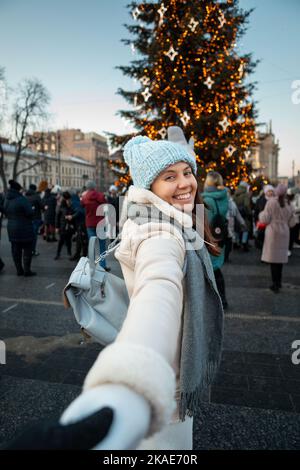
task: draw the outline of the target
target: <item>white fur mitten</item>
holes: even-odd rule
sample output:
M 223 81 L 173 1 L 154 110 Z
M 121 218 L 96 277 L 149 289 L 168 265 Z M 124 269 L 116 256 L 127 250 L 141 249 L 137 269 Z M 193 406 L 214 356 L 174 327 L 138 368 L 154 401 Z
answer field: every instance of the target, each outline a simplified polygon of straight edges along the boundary
M 84 418 L 105 407 L 113 409 L 114 415 L 111 427 L 107 435 L 93 450 L 116 450 L 135 449 L 143 438 L 147 435 L 150 426 L 151 412 L 151 408 L 149 402 L 141 395 L 135 392 L 126 386 L 114 384 L 104 384 L 85 391 L 71 403 L 60 418 L 60 424 L 64 425 L 73 423 Z

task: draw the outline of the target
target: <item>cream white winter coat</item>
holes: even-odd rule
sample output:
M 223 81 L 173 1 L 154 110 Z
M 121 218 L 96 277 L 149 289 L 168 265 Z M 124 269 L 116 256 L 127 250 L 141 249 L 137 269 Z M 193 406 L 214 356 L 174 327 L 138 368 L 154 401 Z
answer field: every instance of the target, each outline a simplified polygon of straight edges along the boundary
M 183 269 L 185 254 L 184 240 L 180 232 L 168 223 L 159 224 L 152 222 L 138 226 L 134 221 L 127 219 L 123 226 L 121 243 L 115 254 L 120 263 L 130 298 L 128 313 L 122 328 L 115 342 L 102 351 L 86 377 L 84 388 L 86 389 L 105 383 L 120 383 L 128 386 L 144 396 L 151 404 L 152 418 L 149 436 L 169 423 L 175 410 L 176 379 L 179 374 L 179 367 L 183 302 Z M 130 186 L 127 196 L 127 203 L 133 202 L 153 205 L 185 227 L 192 227 L 192 218 L 173 207 L 150 191 Z

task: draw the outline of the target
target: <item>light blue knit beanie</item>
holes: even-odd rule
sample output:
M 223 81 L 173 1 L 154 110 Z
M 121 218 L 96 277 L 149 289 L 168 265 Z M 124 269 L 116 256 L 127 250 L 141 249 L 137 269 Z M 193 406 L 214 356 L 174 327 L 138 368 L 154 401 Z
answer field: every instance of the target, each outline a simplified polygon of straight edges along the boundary
M 137 136 L 128 141 L 124 148 L 124 159 L 129 167 L 131 176 L 135 186 L 140 188 L 149 189 L 151 185 L 158 175 L 169 166 L 182 161 L 188 163 L 191 167 L 194 174 L 196 175 L 197 171 L 197 166 L 195 156 L 190 153 L 185 147 L 179 144 L 163 140 L 154 141 L 145 136 Z

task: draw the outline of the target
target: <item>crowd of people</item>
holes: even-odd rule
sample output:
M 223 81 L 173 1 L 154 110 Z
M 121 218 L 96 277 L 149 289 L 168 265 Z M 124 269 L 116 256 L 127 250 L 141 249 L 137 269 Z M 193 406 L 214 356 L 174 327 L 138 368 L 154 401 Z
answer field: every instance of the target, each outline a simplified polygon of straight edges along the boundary
M 58 185 L 47 188 L 42 192 L 38 192 L 36 185 L 31 184 L 26 191 L 17 181 L 9 180 L 9 188 L 5 194 L 0 194 L 0 205 L 1 223 L 4 216 L 7 218 L 7 225 L 8 237 L 11 244 L 11 252 L 17 275 L 29 277 L 37 275 L 31 268 L 32 258 L 39 255 L 37 248 L 38 235 L 41 235 L 46 242 L 57 242 L 55 261 L 60 259 L 63 247 L 66 247 L 67 253 L 71 261 L 78 261 L 81 256 L 86 256 L 88 252 L 88 241 L 90 237 L 96 235 L 96 227 L 104 218 L 103 214 L 96 215 L 99 206 L 111 203 L 117 210 L 118 206 L 117 187 L 111 184 L 107 195 L 96 190 L 96 182 L 88 181 L 85 187 L 80 191 L 71 190 L 63 192 Z M 106 240 L 99 240 L 101 253 L 106 249 Z M 4 267 L 4 263 L 0 256 L 0 272 Z M 109 270 L 104 261 L 100 263 L 105 269 Z
M 276 188 L 268 183 L 257 197 L 253 196 L 250 185 L 242 180 L 235 191 L 224 186 L 222 177 L 217 171 L 210 171 L 205 181 L 202 197 L 205 204 L 212 233 L 218 243 L 221 252 L 216 256 L 212 256 L 212 263 L 224 310 L 228 307 L 225 289 L 225 282 L 221 269 L 224 263 L 230 262 L 230 253 L 234 248 L 248 253 L 251 246 L 249 240 L 253 239 L 256 247 L 262 250 L 262 261 L 271 264 L 272 285 L 269 287 L 275 292 L 279 292 L 282 284 L 282 265 L 286 263 L 294 248 L 300 245 L 300 191 L 280 185 Z M 96 235 L 97 224 L 104 218 L 103 211 L 99 213 L 99 207 L 110 203 L 119 216 L 119 200 L 117 186 L 111 185 L 107 194 L 97 191 L 95 181 L 89 181 L 81 191 L 77 190 L 62 191 L 58 184 L 38 193 L 36 185 L 32 184 L 25 191 L 18 182 L 11 180 L 6 194 L 0 192 L 0 237 L 2 217 L 8 218 L 7 228 L 12 255 L 18 276 L 32 277 L 37 273 L 31 270 L 32 257 L 40 255 L 37 249 L 38 234 L 47 242 L 57 242 L 57 248 L 54 260 L 59 260 L 64 246 L 71 261 L 78 261 L 81 256 L 87 256 L 89 238 Z M 106 248 L 106 240 L 99 237 L 99 249 L 102 254 Z M 100 263 L 103 268 L 110 270 L 103 259 Z M 0 256 L 0 272 L 4 267 L 4 263 Z M 118 218 L 116 222 L 118 234 Z
M 289 188 L 282 184 L 275 187 L 269 184 L 265 185 L 258 198 L 253 196 L 249 184 L 245 181 L 241 181 L 237 189 L 233 191 L 224 187 L 222 176 L 217 172 L 210 172 L 207 177 L 204 186 L 203 198 L 208 208 L 208 212 L 213 230 L 213 219 L 217 217 L 217 225 L 221 236 L 219 242 L 221 253 L 218 257 L 212 257 L 212 262 L 219 291 L 224 309 L 228 307 L 225 290 L 225 283 L 221 268 L 225 262 L 230 262 L 230 253 L 234 248 L 248 253 L 250 246 L 249 240 L 254 239 L 256 248 L 262 250 L 261 261 L 270 264 L 272 281 L 270 288 L 273 292 L 278 293 L 282 286 L 282 273 L 283 265 L 287 263 L 294 247 L 300 246 L 299 232 L 300 224 L 300 190 Z

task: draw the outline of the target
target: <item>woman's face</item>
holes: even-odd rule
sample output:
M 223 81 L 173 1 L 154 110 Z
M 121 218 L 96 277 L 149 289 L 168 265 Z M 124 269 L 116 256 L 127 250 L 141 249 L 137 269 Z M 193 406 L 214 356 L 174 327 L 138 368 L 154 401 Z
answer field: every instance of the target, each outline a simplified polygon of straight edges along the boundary
M 274 197 L 274 193 L 273 190 L 268 190 L 266 193 L 266 197 L 270 197 L 268 198 Z
M 194 206 L 194 202 L 197 190 L 197 182 L 195 177 L 192 172 L 191 167 L 185 162 L 179 162 L 172 165 L 167 168 L 156 178 L 151 186 L 151 191 L 159 197 L 178 209 L 187 212 L 192 212 Z

